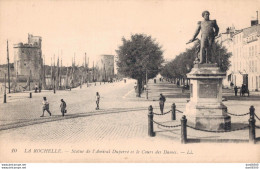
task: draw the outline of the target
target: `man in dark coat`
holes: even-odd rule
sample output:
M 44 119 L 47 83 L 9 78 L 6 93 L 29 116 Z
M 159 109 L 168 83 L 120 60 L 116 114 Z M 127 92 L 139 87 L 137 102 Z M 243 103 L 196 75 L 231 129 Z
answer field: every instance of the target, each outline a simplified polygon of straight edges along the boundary
M 61 100 L 61 104 L 60 105 L 62 116 L 64 116 L 67 111 L 66 108 L 66 103 L 62 98 Z
M 160 94 L 159 103 L 161 114 L 163 114 L 164 104 L 166 100 L 164 95 L 163 97 L 163 94 Z
M 237 96 L 238 88 L 237 86 L 234 87 L 235 95 L 236 96 Z

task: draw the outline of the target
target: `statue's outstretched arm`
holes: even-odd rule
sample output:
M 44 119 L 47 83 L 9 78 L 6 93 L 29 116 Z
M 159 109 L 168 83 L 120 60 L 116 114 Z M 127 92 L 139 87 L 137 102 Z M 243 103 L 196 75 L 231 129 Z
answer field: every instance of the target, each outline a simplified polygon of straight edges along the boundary
M 199 21 L 197 25 L 197 27 L 194 35 L 192 39 L 194 41 L 199 33 L 201 28 L 201 22 Z
M 194 35 L 192 39 L 191 39 L 185 44 L 188 44 L 196 40 L 196 38 L 200 31 L 201 27 L 201 22 L 199 21 Z

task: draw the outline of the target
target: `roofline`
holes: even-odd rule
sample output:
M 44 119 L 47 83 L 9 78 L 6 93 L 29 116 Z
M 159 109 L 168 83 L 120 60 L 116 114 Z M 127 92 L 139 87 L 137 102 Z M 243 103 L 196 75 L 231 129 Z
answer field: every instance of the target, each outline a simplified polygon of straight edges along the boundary
M 34 37 L 43 38 L 41 36 L 31 36 Z
M 251 27 L 243 28 L 242 30 L 248 29 L 255 26 L 260 26 L 260 24 L 256 24 L 258 25 L 249 26 Z
M 238 34 L 242 32 L 243 32 L 243 28 L 242 30 L 236 30 L 238 31 L 234 33 L 233 36 Z

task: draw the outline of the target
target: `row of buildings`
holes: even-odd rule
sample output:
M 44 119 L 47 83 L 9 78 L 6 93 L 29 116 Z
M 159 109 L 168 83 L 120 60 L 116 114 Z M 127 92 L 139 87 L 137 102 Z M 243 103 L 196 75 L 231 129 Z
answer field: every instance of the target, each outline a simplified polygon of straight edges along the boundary
M 234 27 L 230 27 L 226 29 L 226 32 L 220 34 L 215 40 L 227 48 L 228 52 L 231 52 L 232 54 L 230 58 L 231 66 L 227 72 L 227 76 L 223 83 L 224 86 L 237 85 L 235 86 L 242 87 L 240 86 L 245 83 L 250 91 L 260 91 L 260 26 L 257 21 L 251 21 L 251 26 L 237 31 Z
M 11 73 L 12 83 L 19 82 L 24 82 L 28 81 L 28 77 L 35 83 L 42 84 L 44 88 L 44 86 L 50 86 L 52 82 L 53 75 L 49 74 L 45 69 L 43 61 L 42 52 L 42 38 L 39 36 L 34 36 L 28 33 L 28 43 L 18 43 L 13 46 L 14 50 L 14 60 L 13 67 L 11 67 Z M 115 60 L 113 55 L 100 55 L 95 64 L 91 69 L 88 62 L 86 68 L 86 62 L 84 67 L 80 70 L 80 77 L 77 81 L 83 80 L 88 82 L 99 81 L 111 81 L 115 76 L 114 69 L 115 71 L 114 64 Z M 69 79 L 64 75 L 62 76 L 62 70 L 61 73 L 60 80 L 64 84 L 59 84 L 55 86 L 64 85 L 65 81 L 75 81 L 72 83 L 79 83 L 74 79 Z M 4 67 L 0 69 L 0 76 L 3 77 L 7 73 L 7 69 Z M 73 70 L 79 70 L 76 68 L 70 68 L 73 69 L 69 72 L 67 68 L 67 73 L 63 73 L 66 74 L 76 72 Z M 76 75 L 70 75 L 70 78 L 77 77 Z M 71 67 L 75 67 L 75 63 L 72 63 Z M 76 74 L 79 74 L 77 71 Z

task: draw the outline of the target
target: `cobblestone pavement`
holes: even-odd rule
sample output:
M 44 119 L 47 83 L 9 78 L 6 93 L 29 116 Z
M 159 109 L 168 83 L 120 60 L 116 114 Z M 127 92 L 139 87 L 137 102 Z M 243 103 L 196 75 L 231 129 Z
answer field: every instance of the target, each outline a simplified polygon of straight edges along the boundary
M 144 92 L 141 98 L 136 98 L 133 89 L 134 80 L 128 80 L 127 83 L 120 82 L 103 84 L 97 83 L 97 87 L 93 84 L 89 87 L 83 85 L 82 89 L 78 88 L 71 91 L 57 91 L 56 95 L 49 91 L 45 91 L 41 93 L 33 93 L 33 99 L 28 98 L 20 99 L 29 93 L 19 93 L 10 95 L 12 99 L 6 104 L 1 103 L 1 121 L 0 130 L 4 130 L 26 126 L 30 129 L 30 125 L 42 124 L 41 126 L 48 122 L 52 122 L 50 127 L 58 125 L 58 123 L 65 123 L 60 126 L 66 126 L 66 123 L 70 121 L 79 121 L 86 118 L 95 121 L 95 118 L 102 119 L 107 114 L 109 121 L 116 125 L 118 119 L 121 122 L 127 119 L 128 126 L 138 120 L 140 124 L 139 128 L 141 124 L 146 128 L 147 116 L 147 109 L 150 104 L 155 108 L 154 112 L 159 113 L 157 102 L 159 94 L 162 93 L 166 96 L 167 100 L 166 102 L 165 111 L 169 111 L 172 103 L 176 103 L 177 109 L 183 111 L 186 103 L 189 97 L 189 93 L 188 89 L 183 92 L 174 84 L 166 82 L 158 82 L 155 84 L 150 81 L 149 86 L 148 101 Z M 249 99 L 241 101 L 240 96 L 237 100 L 224 101 L 224 103 L 228 108 L 229 112 L 235 114 L 243 114 L 249 112 L 249 108 L 252 103 L 256 107 L 256 115 L 260 116 L 259 109 L 259 105 L 257 101 L 251 100 L 251 97 L 242 97 Z M 41 111 L 41 100 L 43 96 L 47 96 L 51 105 L 50 109 L 53 113 L 52 117 L 46 114 L 46 117 L 40 119 Z M 239 129 L 248 123 L 248 116 L 232 116 L 233 129 Z M 63 118 L 59 112 L 59 103 L 60 97 L 67 101 L 68 109 L 68 115 Z M 97 111 L 95 109 L 95 92 L 97 91 L 101 92 L 101 110 Z M 170 115 L 166 115 L 163 117 L 161 116 L 157 118 L 163 122 L 170 123 L 170 126 L 179 124 L 179 120 L 172 122 L 170 119 Z M 134 113 L 135 110 L 139 110 L 144 117 L 135 119 L 125 118 L 128 114 Z M 224 90 L 223 95 L 226 97 L 231 94 L 230 90 Z M 111 138 L 115 137 L 115 134 L 108 134 L 107 137 Z M 181 114 L 178 114 L 177 119 L 181 119 Z M 231 135 L 229 132 L 228 136 L 235 136 L 232 131 Z M 168 132 L 157 132 L 163 135 Z M 254 100 L 258 95 L 253 95 Z M 192 131 L 193 134 L 200 131 Z M 116 115 L 113 113 L 120 113 L 120 115 Z M 135 133 L 138 135 L 134 130 L 129 130 Z M 213 133 L 206 133 L 210 136 Z M 162 126 L 158 126 L 163 130 L 164 130 Z M 95 133 L 95 129 L 90 131 Z M 96 125 L 100 125 L 98 121 Z M 170 131 L 166 127 L 166 131 Z M 102 138 L 106 138 L 103 134 Z M 175 138 L 179 138 L 178 134 Z M 165 120 L 165 116 L 168 116 Z
M 149 137 L 147 129 L 148 118 L 147 120 L 148 106 L 152 104 L 155 113 L 159 113 L 158 97 L 161 92 L 166 96 L 165 112 L 170 111 L 172 103 L 176 103 L 177 110 L 183 111 L 189 97 L 189 91 L 186 90 L 183 92 L 173 84 L 166 82 L 160 82 L 155 84 L 150 81 L 149 86 L 148 101 L 144 93 L 141 98 L 136 98 L 133 88 L 134 80 L 128 80 L 127 83 L 120 82 L 109 84 L 104 84 L 95 86 L 78 88 L 71 91 L 59 91 L 55 94 L 47 91 L 40 93 L 33 94 L 33 98 L 15 99 L 21 97 L 27 94 L 11 95 L 12 100 L 6 104 L 0 104 L 1 108 L 0 113 L 1 120 L 0 131 L 0 140 L 1 146 L 8 147 L 12 142 L 12 145 L 21 146 L 21 142 L 25 147 L 32 145 L 50 147 L 54 145 L 67 145 L 70 147 L 76 147 L 83 144 L 88 148 L 93 147 L 104 147 L 108 145 L 116 148 L 121 147 L 126 148 L 131 147 L 136 149 L 141 147 L 149 149 L 154 148 L 156 149 L 171 148 L 178 146 L 177 150 L 182 151 L 183 145 L 180 144 L 180 127 L 172 128 L 166 128 L 159 125 L 154 125 L 156 133 L 156 137 Z M 188 138 L 200 140 L 225 140 L 244 140 L 248 139 L 248 129 L 224 133 L 211 133 L 198 131 L 188 128 Z M 243 114 L 249 112 L 250 105 L 254 105 L 256 109 L 256 113 L 260 118 L 260 107 L 258 101 L 247 98 L 244 100 L 228 100 L 223 102 L 228 108 L 229 112 L 236 114 Z M 172 126 L 180 124 L 181 113 L 177 113 L 176 121 L 171 121 L 171 113 L 163 116 L 155 116 L 153 120 L 163 125 Z M 41 100 L 43 96 L 47 96 L 51 104 L 51 110 L 54 116 L 41 118 Z M 231 116 L 232 129 L 238 129 L 248 124 L 248 116 Z M 62 97 L 68 103 L 68 116 L 62 117 L 59 111 L 59 101 Z M 95 111 L 95 91 L 101 92 L 101 110 Z M 256 136 L 260 137 L 259 128 L 256 132 Z M 199 148 L 199 144 L 189 144 Z M 227 90 L 224 94 L 224 96 L 231 92 Z M 255 123 L 260 126 L 260 120 Z M 104 162 L 105 157 L 101 156 Z M 202 144 L 207 147 L 207 143 Z M 241 143 L 238 145 L 243 145 L 246 143 Z M 165 158 L 166 162 L 170 158 Z

